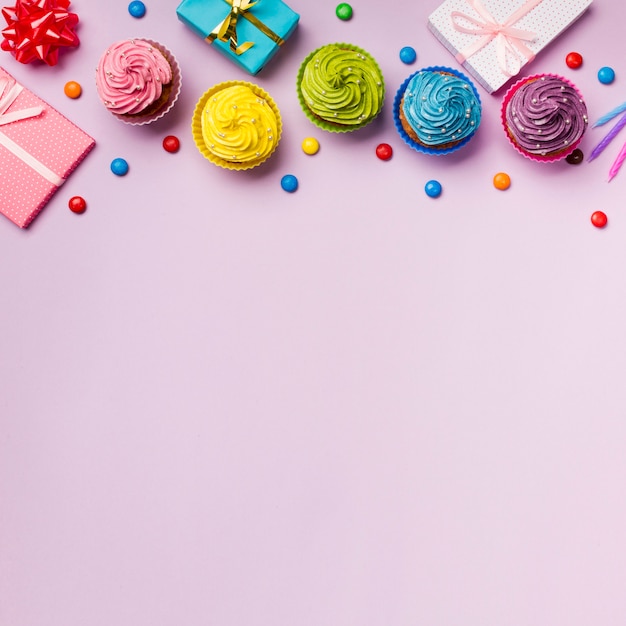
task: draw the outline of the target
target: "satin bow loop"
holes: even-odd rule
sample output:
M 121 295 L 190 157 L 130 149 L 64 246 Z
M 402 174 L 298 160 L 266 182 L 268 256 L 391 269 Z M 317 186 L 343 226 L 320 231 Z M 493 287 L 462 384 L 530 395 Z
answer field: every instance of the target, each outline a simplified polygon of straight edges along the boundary
M 216 26 L 209 36 L 211 42 L 216 39 L 225 42 L 229 42 L 230 48 L 235 54 L 240 55 L 250 49 L 255 44 L 252 42 L 245 42 L 239 45 L 237 34 L 237 21 L 240 16 L 245 16 L 246 12 L 252 8 L 256 3 L 256 1 L 248 0 L 226 0 L 231 6 L 231 10 L 221 23 Z
M 37 117 L 43 113 L 45 107 L 37 106 L 7 113 L 8 110 L 24 89 L 14 78 L 0 78 L 0 126 L 28 119 Z M 51 183 L 57 187 L 61 186 L 65 179 L 59 176 L 4 133 L 0 131 L 0 145 L 8 150 L 19 159 L 26 164 Z
M 0 79 L 0 126 L 14 122 L 38 116 L 43 112 L 43 107 L 39 106 L 25 109 L 8 113 L 6 112 L 20 94 L 23 88 L 14 80 L 5 79 Z
M 482 35 L 480 39 L 455 56 L 461 64 L 493 40 L 495 40 L 496 52 L 499 67 L 503 74 L 510 77 L 519 73 L 523 64 L 520 57 L 528 63 L 534 59 L 534 53 L 525 43 L 535 41 L 537 36 L 535 32 L 514 28 L 514 24 L 544 0 L 528 0 L 503 23 L 499 23 L 487 10 L 480 0 L 467 0 L 468 4 L 481 16 L 481 20 L 457 11 L 450 12 L 452 23 L 457 31 L 475 36 Z M 459 18 L 475 27 L 467 27 L 458 22 Z

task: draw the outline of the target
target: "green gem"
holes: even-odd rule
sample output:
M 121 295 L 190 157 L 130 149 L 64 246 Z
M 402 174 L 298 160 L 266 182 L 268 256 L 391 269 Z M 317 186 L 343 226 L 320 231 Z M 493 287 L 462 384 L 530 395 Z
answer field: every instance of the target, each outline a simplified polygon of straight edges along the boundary
M 351 5 L 347 3 L 340 3 L 336 8 L 336 14 L 339 19 L 343 20 L 347 20 L 351 19 L 353 12 Z

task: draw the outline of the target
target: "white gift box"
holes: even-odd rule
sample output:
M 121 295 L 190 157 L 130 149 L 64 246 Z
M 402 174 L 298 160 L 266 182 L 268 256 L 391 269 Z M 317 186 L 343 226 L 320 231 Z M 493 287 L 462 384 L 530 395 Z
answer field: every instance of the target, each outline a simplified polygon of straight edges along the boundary
M 592 0 L 446 0 L 428 17 L 428 27 L 433 33 L 475 79 L 490 93 L 496 91 L 512 78 L 548 44 L 578 19 L 591 4 Z

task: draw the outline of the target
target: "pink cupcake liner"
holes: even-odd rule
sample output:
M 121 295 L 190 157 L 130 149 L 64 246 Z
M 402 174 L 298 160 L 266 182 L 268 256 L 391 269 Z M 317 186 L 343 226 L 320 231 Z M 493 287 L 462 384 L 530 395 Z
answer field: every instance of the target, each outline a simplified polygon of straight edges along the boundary
M 126 124 L 137 126 L 146 125 L 154 122 L 160 119 L 168 113 L 174 106 L 179 96 L 182 85 L 182 77 L 180 67 L 175 57 L 170 50 L 161 44 L 150 39 L 136 36 L 135 40 L 147 42 L 163 54 L 172 68 L 172 84 L 169 96 L 167 101 L 161 108 L 150 115 L 143 116 L 139 115 L 131 116 L 121 114 L 111 111 L 109 112 L 118 119 Z
M 501 122 L 508 141 L 515 149 L 518 153 L 530 160 L 543 163 L 559 161 L 565 158 L 577 148 L 581 141 L 584 134 L 576 141 L 563 150 L 555 154 L 549 155 L 537 155 L 529 153 L 519 146 L 510 135 L 508 131 L 508 125 L 506 119 L 506 111 L 509 103 L 515 91 L 524 84 L 532 80 L 537 80 L 543 77 L 553 77 L 563 81 L 574 89 L 580 98 L 584 100 L 583 96 L 577 87 L 571 81 L 560 75 L 552 73 L 541 73 L 522 78 L 512 85 L 504 95 L 501 107 Z

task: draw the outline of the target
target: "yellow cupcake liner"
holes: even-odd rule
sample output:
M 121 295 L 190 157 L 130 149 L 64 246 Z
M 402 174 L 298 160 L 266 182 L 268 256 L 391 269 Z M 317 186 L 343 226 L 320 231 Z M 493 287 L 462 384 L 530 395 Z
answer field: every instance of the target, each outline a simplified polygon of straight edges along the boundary
M 350 132 L 362 128 L 366 126 L 376 119 L 382 110 L 385 97 L 385 86 L 383 74 L 381 69 L 377 62 L 369 52 L 357 46 L 347 43 L 333 43 L 324 45 L 309 53 L 300 66 L 297 76 L 297 94 L 299 102 L 303 111 L 310 121 L 318 127 L 329 132 L 342 133 Z M 333 45 L 343 49 L 354 51 L 363 55 L 373 62 L 381 76 L 382 90 L 381 104 L 377 113 L 359 124 L 352 125 L 329 122 L 315 115 L 308 106 L 302 94 L 300 87 L 305 68 L 309 61 L 321 50 L 329 45 Z
M 256 84 L 244 81 L 227 81 L 214 85 L 201 96 L 195 107 L 192 119 L 192 132 L 194 141 L 200 153 L 207 159 L 216 165 L 225 169 L 240 171 L 250 169 L 259 166 L 273 155 L 280 141 L 282 130 L 282 122 L 280 112 L 277 105 L 268 93 Z M 217 156 L 210 151 L 204 141 L 202 133 L 201 116 L 207 100 L 214 94 L 226 88 L 239 85 L 247 87 L 257 96 L 264 99 L 271 108 L 276 117 L 277 125 L 276 139 L 273 149 L 269 154 L 250 161 L 240 162 L 228 161 Z

